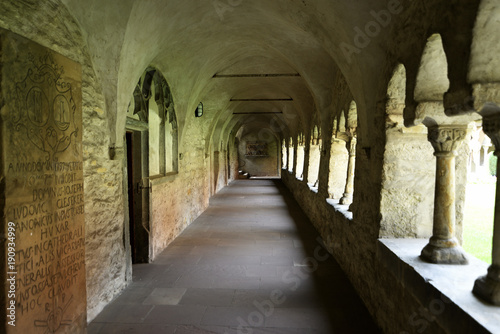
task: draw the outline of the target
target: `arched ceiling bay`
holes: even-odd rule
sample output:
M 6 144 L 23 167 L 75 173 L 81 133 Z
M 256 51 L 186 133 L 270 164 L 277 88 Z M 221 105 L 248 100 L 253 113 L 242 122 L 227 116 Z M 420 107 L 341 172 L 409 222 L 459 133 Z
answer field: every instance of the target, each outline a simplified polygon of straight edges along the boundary
M 335 77 L 341 73 L 345 76 L 363 114 L 364 99 L 374 94 L 373 81 L 365 78 L 375 78 L 382 68 L 371 65 L 383 57 L 383 36 L 373 40 L 367 48 L 371 52 L 361 52 L 350 59 L 346 58 L 340 47 L 341 43 L 353 44 L 354 28 L 372 20 L 371 11 L 387 8 L 387 1 L 307 0 L 243 0 L 239 1 L 153 0 L 144 1 L 134 0 L 62 0 L 81 25 L 88 42 L 96 70 L 103 83 L 109 113 L 113 144 L 122 145 L 125 122 L 125 111 L 137 81 L 147 65 L 154 65 L 164 74 L 173 92 L 180 128 L 192 121 L 192 112 L 201 100 L 206 107 L 205 121 L 210 123 L 209 136 L 220 138 L 222 128 L 228 129 L 228 118 L 243 116 L 233 114 L 240 112 L 251 113 L 281 111 L 283 124 L 295 131 L 297 126 L 308 126 L 307 122 L 316 110 L 322 115 L 337 111 L 332 109 Z M 263 101 L 249 101 L 256 98 Z

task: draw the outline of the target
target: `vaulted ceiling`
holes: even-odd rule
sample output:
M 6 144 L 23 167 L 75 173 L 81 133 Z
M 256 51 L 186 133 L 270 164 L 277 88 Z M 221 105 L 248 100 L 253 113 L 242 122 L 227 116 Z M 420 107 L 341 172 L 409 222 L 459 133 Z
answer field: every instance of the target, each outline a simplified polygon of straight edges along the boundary
M 95 69 L 102 83 L 107 109 L 111 116 L 111 140 L 121 147 L 125 125 L 125 113 L 134 87 L 145 68 L 150 65 L 157 67 L 166 78 L 173 94 L 180 127 L 180 141 L 184 142 L 183 132 L 192 120 L 191 113 L 201 100 L 205 107 L 205 140 L 218 143 L 245 123 L 265 124 L 276 134 L 296 134 L 329 119 L 330 115 L 341 112 L 333 107 L 333 102 L 338 99 L 338 79 L 342 78 L 357 104 L 360 130 L 365 134 L 360 140 L 369 139 L 368 131 L 374 122 L 374 109 L 386 90 L 390 75 L 399 61 L 405 65 L 410 79 L 408 90 L 413 89 L 421 55 L 428 37 L 437 31 L 443 35 L 445 51 L 450 55 L 469 48 L 477 5 L 476 1 L 464 0 L 439 1 L 430 3 L 423 1 L 407 2 L 395 0 L 272 0 L 216 0 L 210 1 L 188 0 L 61 0 L 79 23 L 87 42 Z M 450 87 L 459 94 L 450 96 L 459 101 L 465 93 L 467 55 L 450 61 L 450 70 L 459 84 Z M 458 16 L 447 15 L 452 2 L 461 11 Z
M 348 59 L 339 46 L 343 42 L 353 45 L 354 27 L 373 20 L 370 11 L 387 8 L 387 1 L 275 0 L 232 0 L 210 1 L 160 0 L 141 1 L 125 0 L 90 1 L 62 0 L 85 32 L 94 65 L 102 81 L 108 110 L 125 110 L 137 80 L 148 65 L 154 65 L 162 71 L 171 87 L 176 103 L 176 110 L 193 110 L 201 100 L 204 104 L 206 113 L 210 119 L 209 135 L 218 138 L 222 131 L 253 122 L 270 124 L 277 131 L 295 132 L 298 126 L 306 124 L 330 112 L 334 91 L 334 79 L 341 71 L 353 91 L 362 92 L 365 85 L 363 77 L 376 75 L 381 69 L 370 65 L 384 55 L 375 43 L 383 43 L 383 35 L 369 46 L 370 52 L 360 53 L 356 59 Z M 120 132 L 124 127 L 125 117 L 117 111 L 116 140 L 120 141 Z M 368 90 L 358 96 L 358 105 L 363 105 L 363 99 L 373 93 Z M 186 112 L 177 119 L 182 126 L 191 114 Z

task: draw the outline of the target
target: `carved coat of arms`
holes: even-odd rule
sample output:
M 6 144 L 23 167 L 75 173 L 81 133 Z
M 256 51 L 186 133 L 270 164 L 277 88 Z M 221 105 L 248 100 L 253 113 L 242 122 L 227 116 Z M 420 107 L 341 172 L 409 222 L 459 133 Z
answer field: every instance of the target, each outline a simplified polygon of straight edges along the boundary
M 55 63 L 51 55 L 47 55 L 38 59 L 31 55 L 29 59 L 31 64 L 23 81 L 16 83 L 16 112 L 12 119 L 12 123 L 17 131 L 25 131 L 28 139 L 37 149 L 47 154 L 47 158 L 50 162 L 57 158 L 57 154 L 66 151 L 73 142 L 74 153 L 78 155 L 78 146 L 75 144 L 79 129 L 76 125 L 75 119 L 76 105 L 72 95 L 72 88 L 71 84 L 62 80 L 64 69 Z

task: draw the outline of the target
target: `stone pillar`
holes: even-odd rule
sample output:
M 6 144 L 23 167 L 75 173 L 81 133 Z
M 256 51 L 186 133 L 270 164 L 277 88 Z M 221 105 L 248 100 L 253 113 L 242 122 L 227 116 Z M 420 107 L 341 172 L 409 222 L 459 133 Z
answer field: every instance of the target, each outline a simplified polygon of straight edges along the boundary
M 81 69 L 80 65 L 65 57 L 13 33 L 0 29 L 0 142 L 2 146 L 0 153 L 0 207 L 1 213 L 0 234 L 0 253 L 8 255 L 0 257 L 1 264 L 0 277 L 4 288 L 0 295 L 3 311 L 2 316 L 8 321 L 4 328 L 0 327 L 0 333 L 85 333 L 87 308 L 85 257 L 85 237 L 82 142 L 82 112 Z
M 308 178 L 307 182 L 315 187 L 318 186 L 319 178 L 319 172 L 321 160 L 321 139 L 313 139 L 310 147 L 309 151 Z
M 433 227 L 433 234 L 429 242 L 422 251 L 421 256 L 424 260 L 434 263 L 459 264 L 467 264 L 467 259 L 465 253 L 459 244 L 455 236 L 455 163 L 456 151 L 466 137 L 467 131 L 467 126 L 453 125 L 436 125 L 428 128 L 428 138 L 432 145 L 435 151 L 436 161 L 436 173 L 434 206 Z
M 320 159 L 319 168 L 318 175 L 319 173 L 318 180 L 318 195 L 322 198 L 329 198 L 329 192 L 328 194 L 329 184 L 329 172 L 328 174 L 329 169 L 331 146 L 331 140 L 326 140 L 328 141 L 322 142 L 320 154 Z
M 329 191 L 329 197 L 333 199 L 341 199 L 345 190 L 346 181 L 346 177 L 348 169 L 349 154 L 347 142 L 348 142 L 348 136 L 345 142 L 343 135 L 342 136 L 335 137 L 331 139 L 330 157 L 330 161 L 328 161 L 329 167 Z
M 350 135 L 351 137 L 349 143 L 349 157 L 348 166 L 347 179 L 345 189 L 343 196 L 340 200 L 340 204 L 346 205 L 350 205 L 353 199 L 354 185 L 356 150 L 357 139 L 355 129 L 350 129 Z
M 493 242 L 492 249 L 492 265 L 489 267 L 487 275 L 478 278 L 475 282 L 473 289 L 473 293 L 480 298 L 495 305 L 500 305 L 500 188 L 498 178 L 500 174 L 500 164 L 497 162 L 497 179 L 495 205 L 494 220 Z M 500 108 L 484 108 L 481 113 L 483 117 L 483 130 L 491 139 L 495 147 L 495 155 L 500 158 Z

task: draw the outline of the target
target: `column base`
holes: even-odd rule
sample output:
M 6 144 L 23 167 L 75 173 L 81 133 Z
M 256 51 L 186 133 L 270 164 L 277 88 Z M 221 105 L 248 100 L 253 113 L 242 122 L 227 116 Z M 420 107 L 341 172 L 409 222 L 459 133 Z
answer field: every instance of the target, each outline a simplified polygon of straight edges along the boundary
M 352 204 L 353 199 L 352 196 L 348 196 L 347 194 L 344 194 L 342 198 L 340 199 L 339 203 L 343 205 L 348 205 Z
M 454 238 L 446 240 L 431 237 L 430 241 L 423 249 L 420 256 L 425 261 L 437 264 L 459 264 L 463 265 L 468 263 L 468 260 L 465 251 L 458 245 L 458 241 Z
M 488 274 L 484 276 L 478 278 L 475 282 L 473 289 L 473 293 L 479 298 L 485 301 L 494 305 L 500 306 L 500 267 L 498 266 L 491 265 L 488 270 Z

